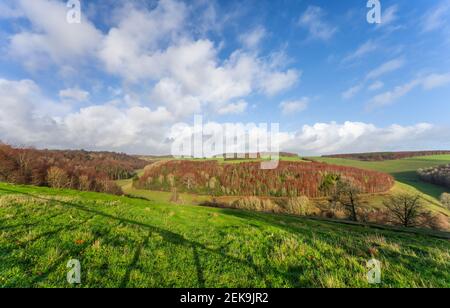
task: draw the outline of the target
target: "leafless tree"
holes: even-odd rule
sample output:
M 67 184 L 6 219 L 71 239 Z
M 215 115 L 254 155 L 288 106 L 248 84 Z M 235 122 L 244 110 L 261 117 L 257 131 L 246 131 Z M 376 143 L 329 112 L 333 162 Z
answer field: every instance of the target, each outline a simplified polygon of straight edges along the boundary
M 419 195 L 401 194 L 399 195 L 391 196 L 388 200 L 384 201 L 384 204 L 387 209 L 389 213 L 391 218 L 391 222 L 406 227 L 413 227 L 419 225 L 419 219 L 423 211 L 423 206 Z

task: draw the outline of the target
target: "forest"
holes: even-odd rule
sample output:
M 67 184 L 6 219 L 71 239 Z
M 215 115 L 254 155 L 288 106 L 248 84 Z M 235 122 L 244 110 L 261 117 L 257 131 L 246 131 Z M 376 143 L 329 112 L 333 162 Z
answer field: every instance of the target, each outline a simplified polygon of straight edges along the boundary
M 327 175 L 334 174 L 352 179 L 363 193 L 376 193 L 388 191 L 394 184 L 394 179 L 390 175 L 378 172 L 314 162 L 293 162 L 281 161 L 278 168 L 273 170 L 262 170 L 258 162 L 244 162 L 236 164 L 221 164 L 216 161 L 170 161 L 148 168 L 140 178 L 134 182 L 134 187 L 142 189 L 171 191 L 174 187 L 181 192 L 190 192 L 218 196 L 255 196 L 278 197 L 290 197 L 305 196 L 314 198 L 326 196 L 326 192 L 320 189 L 321 184 Z
M 142 169 L 148 162 L 126 154 L 107 152 L 90 152 L 82 150 L 72 151 L 67 150 L 63 151 L 57 150 L 39 150 L 31 148 L 15 148 L 9 145 L 0 143 L 0 181 L 16 184 L 26 184 L 40 186 L 46 186 L 56 188 L 68 188 L 86 191 L 90 191 L 103 192 L 117 194 L 122 194 L 121 188 L 114 183 L 115 180 L 125 179 L 135 176 L 135 169 Z
M 448 165 L 442 165 L 440 166 L 423 169 L 419 169 L 418 172 L 419 177 L 423 180 L 423 181 L 442 186 L 449 188 L 450 188 L 450 164 Z
M 329 155 L 325 155 L 321 157 L 334 158 L 339 158 L 356 160 L 365 161 L 373 161 L 396 160 L 422 156 L 443 155 L 450 154 L 450 151 L 413 151 L 409 152 L 389 152 L 367 153 L 343 154 Z

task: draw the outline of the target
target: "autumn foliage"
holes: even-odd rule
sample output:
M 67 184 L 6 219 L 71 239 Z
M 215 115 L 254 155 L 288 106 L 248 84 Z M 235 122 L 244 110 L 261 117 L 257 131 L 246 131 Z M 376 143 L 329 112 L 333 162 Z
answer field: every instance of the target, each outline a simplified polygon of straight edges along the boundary
M 112 181 L 133 177 L 136 169 L 142 168 L 148 163 L 144 161 L 128 155 L 124 154 L 105 152 L 69 151 L 62 151 L 40 150 L 25 148 L 14 148 L 8 145 L 0 144 L 0 181 L 10 182 L 16 184 L 27 184 L 41 186 L 47 186 L 57 188 L 69 188 L 87 191 L 94 191 L 121 194 L 121 189 Z
M 418 151 L 410 152 L 388 152 L 366 153 L 344 154 L 328 155 L 322 156 L 324 157 L 349 159 L 363 161 L 374 161 L 395 160 L 414 157 L 450 154 L 450 151 Z
M 394 185 L 394 179 L 389 175 L 378 172 L 314 162 L 309 163 L 281 161 L 277 169 L 271 170 L 262 170 L 258 162 L 245 162 L 237 164 L 221 164 L 216 161 L 178 161 L 174 160 L 148 168 L 142 177 L 134 183 L 135 187 L 143 189 L 170 191 L 174 186 L 181 192 L 189 192 L 219 196 L 255 196 L 278 197 L 294 197 L 305 196 L 313 198 L 327 196 L 326 192 L 320 189 L 321 184 L 326 176 L 330 174 L 336 174 L 350 178 L 360 187 L 362 193 L 376 193 L 388 191 Z

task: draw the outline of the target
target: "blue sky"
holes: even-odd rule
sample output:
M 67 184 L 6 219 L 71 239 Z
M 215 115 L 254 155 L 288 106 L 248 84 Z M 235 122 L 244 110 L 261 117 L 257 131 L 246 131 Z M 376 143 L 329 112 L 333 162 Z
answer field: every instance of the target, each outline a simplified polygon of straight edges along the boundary
M 237 122 L 279 122 L 283 137 L 283 149 L 307 155 L 365 151 L 396 150 L 450 149 L 450 0 L 382 1 L 382 24 L 369 24 L 366 19 L 368 9 L 364 0 L 331 1 L 262 1 L 175 1 L 81 1 L 82 24 L 68 24 L 66 1 L 48 0 L 1 0 L 0 11 L 0 140 L 14 144 L 41 147 L 124 151 L 131 153 L 163 153 L 168 151 L 171 127 L 178 122 L 192 123 L 194 114 L 201 114 L 212 123 Z

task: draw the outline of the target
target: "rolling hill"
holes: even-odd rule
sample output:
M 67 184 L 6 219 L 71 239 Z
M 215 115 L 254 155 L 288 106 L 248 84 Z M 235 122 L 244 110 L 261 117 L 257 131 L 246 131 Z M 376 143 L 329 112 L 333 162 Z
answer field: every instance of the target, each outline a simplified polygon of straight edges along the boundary
M 74 287 L 66 282 L 67 263 L 71 258 L 81 261 L 82 283 L 79 287 L 371 287 L 366 280 L 366 262 L 374 257 L 382 262 L 382 287 L 450 287 L 450 272 L 444 270 L 450 262 L 450 241 L 423 234 L 399 232 L 304 218 L 184 205 L 175 205 L 160 201 L 154 202 L 137 198 L 120 197 L 98 193 L 4 184 L 0 183 L 0 286 L 5 287 Z

